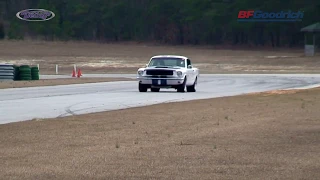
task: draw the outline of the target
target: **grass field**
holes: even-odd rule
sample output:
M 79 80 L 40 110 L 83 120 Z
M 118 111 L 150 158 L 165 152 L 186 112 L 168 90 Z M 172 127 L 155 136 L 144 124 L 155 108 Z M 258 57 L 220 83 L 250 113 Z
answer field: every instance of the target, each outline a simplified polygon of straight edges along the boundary
M 303 49 L 274 49 L 260 50 L 247 48 L 247 49 L 202 46 L 197 47 L 191 46 L 166 46 L 131 43 L 105 44 L 82 42 L 50 42 L 6 41 L 0 41 L 0 62 L 35 65 L 40 64 L 40 70 L 42 74 L 54 74 L 56 63 L 60 66 L 59 72 L 63 74 L 72 74 L 73 64 L 77 64 L 84 74 L 89 73 L 135 73 L 138 68 L 146 64 L 151 56 L 161 54 L 174 54 L 187 56 L 191 59 L 195 66 L 201 70 L 201 73 L 316 73 L 320 71 L 320 66 L 319 56 L 311 57 L 304 57 Z
M 24 122 L 0 125 L 0 177 L 4 179 L 320 179 L 320 122 L 319 118 L 320 96 L 320 88 L 309 90 L 263 93 L 232 97 L 193 101 L 182 103 L 161 104 L 145 107 L 45 120 L 40 119 Z

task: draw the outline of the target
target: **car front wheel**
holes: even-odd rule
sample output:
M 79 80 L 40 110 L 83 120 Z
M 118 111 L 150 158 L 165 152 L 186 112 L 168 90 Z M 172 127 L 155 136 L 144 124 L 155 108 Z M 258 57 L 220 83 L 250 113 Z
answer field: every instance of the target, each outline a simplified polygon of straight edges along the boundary
M 185 77 L 183 84 L 179 85 L 177 88 L 177 92 L 185 92 L 185 90 L 187 78 Z
M 148 89 L 146 85 L 139 83 L 139 92 L 147 92 Z
M 197 78 L 196 76 L 196 78 L 193 85 L 192 86 L 188 86 L 187 88 L 187 92 L 196 92 Z

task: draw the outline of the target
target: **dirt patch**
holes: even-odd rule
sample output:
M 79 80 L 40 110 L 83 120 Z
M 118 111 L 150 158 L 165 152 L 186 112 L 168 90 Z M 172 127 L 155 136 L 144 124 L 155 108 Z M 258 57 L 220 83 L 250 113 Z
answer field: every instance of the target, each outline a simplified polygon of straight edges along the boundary
M 307 90 L 303 89 L 289 89 L 287 90 L 274 90 L 262 92 L 253 93 L 249 93 L 246 95 L 257 95 L 266 96 L 273 95 L 288 94 L 295 94 L 299 92 L 303 92 Z M 310 88 L 313 90 L 320 90 L 320 87 L 316 87 L 314 88 Z
M 83 73 L 135 73 L 138 68 L 144 66 L 149 60 L 150 56 L 161 54 L 172 54 L 188 56 L 197 68 L 201 69 L 201 73 L 318 73 L 320 70 L 319 56 L 311 57 L 304 57 L 303 48 L 298 50 L 290 49 L 252 50 L 239 49 L 230 47 L 223 49 L 221 47 L 207 46 L 159 46 L 153 45 L 132 43 L 126 44 L 121 43 L 115 44 L 104 44 L 84 42 L 45 42 L 23 41 L 0 41 L 0 63 L 4 62 L 18 64 L 40 65 L 40 72 L 43 74 L 55 74 L 55 65 L 59 64 L 59 72 L 62 74 L 71 74 L 74 64 L 81 68 Z
M 271 95 L 286 94 L 294 94 L 298 92 L 303 91 L 304 90 L 274 90 L 272 91 L 261 92 L 255 93 L 249 93 L 249 95 L 259 95 L 266 96 Z
M 181 103 L 170 103 L 108 112 L 98 113 L 46 120 L 39 119 L 25 122 L 0 125 L 0 176 L 5 179 L 144 179 L 319 179 L 320 175 L 320 110 L 320 88 L 316 89 L 299 91 L 292 94 L 273 94 L 272 96 L 250 95 L 193 101 Z
M 75 84 L 93 83 L 102 82 L 121 81 L 132 81 L 132 79 L 128 78 L 109 78 L 105 77 L 107 78 L 70 78 L 52 79 L 48 79 L 33 81 L 0 81 L 0 89 L 15 88 L 29 87 L 46 86 L 62 85 Z

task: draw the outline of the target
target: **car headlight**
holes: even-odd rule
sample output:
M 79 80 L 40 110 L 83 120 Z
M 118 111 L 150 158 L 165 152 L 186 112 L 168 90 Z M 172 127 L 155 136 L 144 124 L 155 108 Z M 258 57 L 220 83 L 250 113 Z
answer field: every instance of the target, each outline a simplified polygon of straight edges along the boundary
M 142 70 L 138 71 L 138 75 L 142 76 L 144 72 L 145 71 Z
M 183 73 L 181 71 L 177 71 L 177 75 L 180 77 L 181 77 Z

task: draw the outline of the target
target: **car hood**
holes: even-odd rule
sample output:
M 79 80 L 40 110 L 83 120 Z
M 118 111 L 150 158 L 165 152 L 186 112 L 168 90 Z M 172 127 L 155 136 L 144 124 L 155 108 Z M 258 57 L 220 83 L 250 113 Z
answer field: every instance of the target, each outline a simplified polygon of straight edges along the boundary
M 182 67 L 148 67 L 143 69 L 147 70 L 173 70 L 182 69 Z

